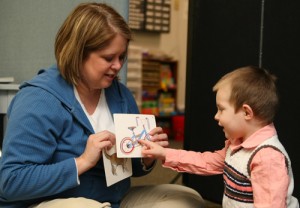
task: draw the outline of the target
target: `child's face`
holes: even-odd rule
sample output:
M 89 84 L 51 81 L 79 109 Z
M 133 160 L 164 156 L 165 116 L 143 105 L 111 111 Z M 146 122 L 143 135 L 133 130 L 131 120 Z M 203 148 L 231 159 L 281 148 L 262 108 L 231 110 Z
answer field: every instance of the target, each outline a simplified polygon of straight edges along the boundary
M 241 110 L 235 112 L 235 109 L 232 103 L 229 102 L 231 91 L 230 85 L 227 84 L 223 86 L 217 91 L 216 98 L 217 110 L 218 110 L 214 118 L 218 121 L 218 125 L 222 127 L 225 134 L 225 137 L 231 141 L 233 143 L 245 137 L 245 113 Z

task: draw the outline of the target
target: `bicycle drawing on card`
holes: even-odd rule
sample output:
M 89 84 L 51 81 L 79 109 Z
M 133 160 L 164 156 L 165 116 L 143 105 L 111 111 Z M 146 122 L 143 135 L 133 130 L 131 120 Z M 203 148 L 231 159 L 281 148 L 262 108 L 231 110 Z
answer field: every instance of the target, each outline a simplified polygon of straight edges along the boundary
M 136 126 L 130 126 L 127 128 L 131 131 L 132 135 L 131 137 L 125 137 L 121 140 L 120 147 L 121 151 L 126 154 L 130 154 L 134 149 L 135 147 L 140 146 L 139 142 L 137 142 L 141 139 L 146 139 L 150 140 L 150 135 L 147 133 L 150 129 L 149 119 L 147 117 L 144 119 L 139 118 L 141 117 L 136 117 Z M 135 128 L 142 126 L 142 129 L 140 133 L 138 134 L 135 133 Z M 147 129 L 146 128 L 144 122 L 145 120 L 147 123 Z M 147 130 L 148 129 L 148 131 Z

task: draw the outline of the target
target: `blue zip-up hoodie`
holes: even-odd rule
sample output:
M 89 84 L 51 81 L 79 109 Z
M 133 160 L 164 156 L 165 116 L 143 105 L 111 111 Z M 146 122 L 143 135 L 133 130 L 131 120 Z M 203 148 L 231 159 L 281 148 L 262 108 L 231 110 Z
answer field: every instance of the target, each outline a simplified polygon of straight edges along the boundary
M 101 202 L 110 202 L 113 207 L 119 207 L 120 201 L 130 186 L 130 178 L 125 179 L 107 188 L 102 158 L 96 166 L 79 177 L 80 184 L 78 184 L 76 167 L 74 158 L 80 156 L 84 151 L 87 139 L 94 131 L 89 121 L 74 94 L 73 87 L 62 78 L 56 65 L 46 70 L 41 70 L 36 77 L 20 86 L 20 90 L 13 99 L 8 110 L 8 122 L 3 144 L 2 158 L 0 160 L 0 207 L 26 207 L 34 203 L 54 198 L 83 197 L 94 199 Z M 106 99 L 111 113 L 138 113 L 138 108 L 130 91 L 122 84 L 118 80 L 114 80 L 111 86 L 105 89 Z M 140 159 L 136 158 L 132 160 L 133 168 L 133 176 L 145 175 L 149 171 L 144 171 Z

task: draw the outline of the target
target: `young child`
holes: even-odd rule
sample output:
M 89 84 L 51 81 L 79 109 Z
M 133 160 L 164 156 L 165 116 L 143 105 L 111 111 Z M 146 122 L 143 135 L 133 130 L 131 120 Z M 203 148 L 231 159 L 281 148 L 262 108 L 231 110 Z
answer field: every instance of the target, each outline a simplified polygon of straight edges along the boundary
M 164 167 L 170 168 L 179 172 L 185 172 L 202 175 L 206 175 L 223 174 L 224 182 L 225 186 L 222 205 L 225 208 L 241 207 L 245 208 L 250 207 L 294 208 L 299 206 L 298 200 L 292 196 L 294 186 L 294 182 L 290 159 L 285 149 L 279 140 L 274 126 L 273 121 L 278 104 L 278 97 L 275 84 L 276 77 L 268 72 L 267 70 L 250 66 L 239 68 L 227 74 L 220 79 L 212 89 L 216 94 L 217 113 L 214 118 L 223 129 L 226 139 L 224 149 L 213 152 L 197 152 L 164 148 L 152 142 L 143 140 L 141 142 L 144 146 L 142 153 L 147 157 L 157 158 L 162 160 Z

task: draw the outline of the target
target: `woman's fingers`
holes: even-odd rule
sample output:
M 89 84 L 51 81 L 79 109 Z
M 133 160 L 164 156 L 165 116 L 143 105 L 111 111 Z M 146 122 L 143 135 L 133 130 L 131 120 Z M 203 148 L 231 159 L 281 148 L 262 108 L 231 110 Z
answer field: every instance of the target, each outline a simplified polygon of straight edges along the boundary
M 149 133 L 152 137 L 151 136 L 151 141 L 154 142 L 159 145 L 163 147 L 168 147 L 169 145 L 168 139 L 168 135 L 165 133 L 163 133 L 163 129 L 160 127 L 156 127 L 149 132 Z
M 115 143 L 115 135 L 112 133 L 108 131 L 103 131 L 95 134 L 90 135 L 87 141 L 86 147 L 82 155 L 82 156 L 88 163 L 92 164 L 92 166 L 96 165 L 96 164 L 101 157 L 102 154 L 101 153 L 103 149 L 107 148 L 111 148 Z
M 112 133 L 108 131 L 103 131 L 99 132 L 95 134 L 92 135 L 93 139 L 94 139 L 98 142 L 104 142 L 108 141 L 113 145 L 115 144 L 116 138 L 115 140 L 115 135 Z

